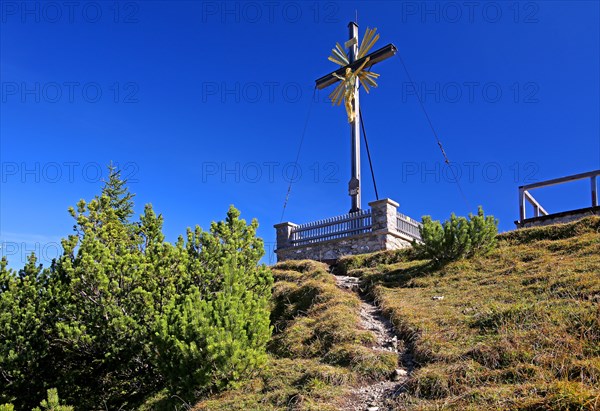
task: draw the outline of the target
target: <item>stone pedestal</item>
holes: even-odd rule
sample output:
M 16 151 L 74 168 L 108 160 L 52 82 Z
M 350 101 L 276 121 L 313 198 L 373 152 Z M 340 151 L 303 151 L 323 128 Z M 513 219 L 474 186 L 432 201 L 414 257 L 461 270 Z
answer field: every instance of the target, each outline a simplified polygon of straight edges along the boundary
M 291 247 L 291 236 L 293 228 L 297 227 L 299 225 L 289 222 L 284 222 L 274 225 L 274 227 L 276 230 L 276 234 L 277 250 Z
M 397 209 L 400 204 L 388 198 L 367 203 L 371 207 L 372 219 L 372 231 L 386 230 L 389 231 L 395 230 L 397 222 Z
M 399 203 L 387 198 L 375 201 L 369 203 L 372 214 L 372 235 L 377 238 L 380 244 L 380 250 L 386 250 L 404 248 L 410 246 L 411 242 L 410 238 L 405 238 L 398 232 L 397 227 L 398 211 Z

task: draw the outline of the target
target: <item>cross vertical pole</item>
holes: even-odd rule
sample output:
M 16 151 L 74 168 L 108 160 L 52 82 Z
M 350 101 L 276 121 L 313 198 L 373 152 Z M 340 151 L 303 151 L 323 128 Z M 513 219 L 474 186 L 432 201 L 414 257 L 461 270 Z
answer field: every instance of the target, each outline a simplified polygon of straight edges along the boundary
M 367 44 L 362 44 L 363 49 L 361 59 L 358 55 L 359 50 L 358 39 L 358 25 L 354 22 L 350 22 L 348 26 L 349 30 L 349 39 L 344 45 L 344 50 L 341 45 L 337 45 L 329 59 L 342 67 L 316 80 L 316 88 L 320 90 L 341 81 L 334 91 L 330 96 L 334 104 L 340 104 L 343 99 L 349 119 L 355 120 L 350 123 L 351 129 L 351 178 L 349 184 L 349 194 L 351 198 L 351 206 L 350 213 L 361 211 L 360 164 L 360 123 L 359 86 L 359 81 L 365 80 L 374 87 L 376 86 L 375 79 L 379 76 L 369 71 L 373 65 L 393 56 L 398 51 L 392 43 L 365 56 L 380 36 L 375 36 L 376 29 L 368 30 Z M 345 48 L 349 48 L 347 55 Z
M 353 107 L 355 115 L 354 121 L 351 124 L 351 179 L 349 183 L 349 193 L 351 197 L 351 213 L 359 211 L 361 207 L 360 178 L 360 132 L 359 127 L 360 123 L 359 96 L 359 84 L 358 79 L 355 79 L 355 89 Z M 350 22 L 348 26 L 349 28 L 349 40 L 352 43 L 349 48 L 349 58 L 350 64 L 357 60 L 358 48 L 358 25 L 354 22 Z

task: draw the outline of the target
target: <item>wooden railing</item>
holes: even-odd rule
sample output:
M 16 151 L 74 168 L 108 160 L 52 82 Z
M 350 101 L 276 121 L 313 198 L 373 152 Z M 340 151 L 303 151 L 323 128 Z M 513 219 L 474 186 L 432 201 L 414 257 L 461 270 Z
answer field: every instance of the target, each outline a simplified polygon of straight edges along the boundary
M 402 233 L 416 240 L 421 240 L 421 236 L 419 231 L 420 223 L 413 219 L 401 213 L 397 213 L 397 230 Z
M 531 194 L 529 191 L 533 189 L 551 186 L 584 179 L 590 179 L 591 193 L 591 207 L 598 207 L 598 200 L 597 177 L 600 176 L 600 170 L 593 171 L 540 182 L 530 184 L 519 187 L 519 211 L 520 222 L 523 222 L 526 218 L 526 203 L 533 205 L 534 217 L 544 216 L 549 214 Z
M 296 227 L 291 234 L 291 242 L 292 246 L 298 246 L 321 242 L 371 232 L 372 225 L 371 210 L 362 210 L 357 212 L 309 223 L 303 224 Z

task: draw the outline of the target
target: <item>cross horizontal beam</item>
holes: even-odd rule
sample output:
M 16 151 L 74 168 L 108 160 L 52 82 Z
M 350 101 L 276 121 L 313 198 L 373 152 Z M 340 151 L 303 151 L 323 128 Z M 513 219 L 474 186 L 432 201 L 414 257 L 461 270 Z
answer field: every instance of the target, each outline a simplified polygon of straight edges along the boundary
M 340 76 L 344 76 L 346 67 L 350 67 L 353 71 L 361 66 L 365 59 L 370 58 L 364 68 L 368 68 L 377 63 L 395 55 L 398 49 L 392 44 L 388 44 L 380 49 L 350 64 L 324 76 L 316 80 L 316 85 L 317 89 L 323 89 L 340 80 L 332 74 L 334 73 Z

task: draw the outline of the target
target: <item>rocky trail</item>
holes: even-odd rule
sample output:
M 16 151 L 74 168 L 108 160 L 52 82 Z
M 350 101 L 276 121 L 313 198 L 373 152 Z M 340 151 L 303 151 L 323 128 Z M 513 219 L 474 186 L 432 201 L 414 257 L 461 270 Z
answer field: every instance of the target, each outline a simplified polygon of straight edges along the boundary
M 359 278 L 335 275 L 338 287 L 355 292 L 361 300 L 360 314 L 362 327 L 374 333 L 377 339 L 372 349 L 377 350 L 394 352 L 398 353 L 398 367 L 386 380 L 373 382 L 353 389 L 346 410 L 357 411 L 383 411 L 392 410 L 392 399 L 402 391 L 402 387 L 412 366 L 411 356 L 406 351 L 402 343 L 395 334 L 391 322 L 381 314 L 380 309 L 362 296 L 359 287 Z

